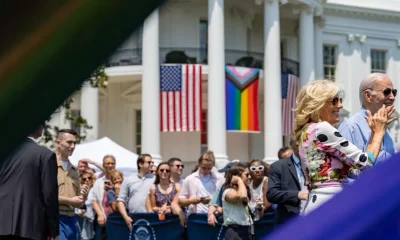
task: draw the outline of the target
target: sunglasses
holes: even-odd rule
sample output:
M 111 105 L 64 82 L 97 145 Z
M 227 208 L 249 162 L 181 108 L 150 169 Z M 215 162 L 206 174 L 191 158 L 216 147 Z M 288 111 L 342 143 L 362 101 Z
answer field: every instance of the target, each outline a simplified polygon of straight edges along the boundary
M 181 165 L 174 165 L 178 168 L 180 168 L 184 169 L 184 165 L 183 164 Z
M 157 170 L 151 170 L 150 173 L 154 174 L 156 171 Z
M 327 102 L 332 102 L 333 105 L 336 106 L 340 103 L 339 102 L 342 104 L 343 99 L 338 97 L 335 97 L 330 101 Z
M 250 171 L 254 172 L 257 171 L 263 171 L 264 170 L 264 166 L 260 166 L 256 167 L 257 166 L 252 166 L 251 168 L 250 166 Z
M 375 90 L 378 91 L 382 91 L 383 93 L 385 97 L 388 97 L 390 94 L 391 92 L 395 98 L 397 94 L 397 89 L 393 89 L 387 88 L 383 90 L 384 91 L 380 90 Z
M 169 173 L 171 171 L 167 169 L 160 169 L 159 171 L 162 173 L 167 172 L 165 173 Z
M 83 183 L 84 181 L 88 181 L 92 179 L 91 177 L 87 178 L 82 178 Z
M 395 98 L 397 94 L 397 89 L 395 89 L 387 88 L 383 90 L 377 90 L 369 88 L 365 89 L 367 90 L 368 89 L 370 90 L 383 92 L 384 96 L 387 97 L 392 93 Z

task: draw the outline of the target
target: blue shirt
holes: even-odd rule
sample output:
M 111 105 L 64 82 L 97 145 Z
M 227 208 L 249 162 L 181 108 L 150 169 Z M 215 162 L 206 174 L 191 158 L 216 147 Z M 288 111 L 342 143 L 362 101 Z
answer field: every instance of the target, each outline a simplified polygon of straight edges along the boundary
M 359 112 L 355 114 L 350 118 L 344 121 L 339 127 L 339 131 L 344 138 L 349 141 L 356 146 L 361 150 L 365 152 L 370 140 L 371 134 L 371 130 L 365 118 L 367 115 L 366 109 L 362 108 Z M 388 159 L 395 154 L 395 144 L 387 129 L 383 140 L 380 152 L 377 159 L 377 163 L 382 162 Z
M 301 165 L 300 160 L 295 154 L 291 154 L 293 155 L 291 156 L 293 160 L 294 164 L 297 174 L 302 191 L 308 188 L 304 185 L 305 181 L 305 177 L 302 168 L 301 170 Z
M 107 204 L 110 205 L 114 202 L 118 201 L 117 200 L 116 193 L 114 189 L 110 189 L 112 190 L 107 191 Z

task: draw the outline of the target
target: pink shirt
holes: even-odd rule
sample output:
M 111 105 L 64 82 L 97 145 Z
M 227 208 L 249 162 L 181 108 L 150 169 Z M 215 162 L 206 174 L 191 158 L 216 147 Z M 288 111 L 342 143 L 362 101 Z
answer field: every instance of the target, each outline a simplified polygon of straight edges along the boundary
M 104 211 L 106 215 L 107 216 L 113 212 L 113 211 L 110 205 L 108 204 L 107 193 L 108 192 L 104 191 L 103 202 L 102 200 L 102 205 L 104 209 Z

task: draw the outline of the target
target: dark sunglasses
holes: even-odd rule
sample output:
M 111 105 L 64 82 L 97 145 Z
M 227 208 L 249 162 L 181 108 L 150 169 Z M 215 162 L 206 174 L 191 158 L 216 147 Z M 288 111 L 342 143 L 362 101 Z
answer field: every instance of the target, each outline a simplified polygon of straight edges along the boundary
M 155 170 L 151 170 L 150 173 L 155 173 L 157 171 Z
M 180 168 L 184 169 L 184 165 L 183 164 L 181 165 L 174 165 L 178 168 Z
M 383 92 L 384 96 L 387 97 L 390 95 L 391 92 L 395 98 L 397 94 L 397 89 L 393 89 L 387 88 L 383 90 L 384 91 L 380 90 L 377 91 L 381 91 Z
M 395 98 L 397 94 L 397 89 L 393 89 L 387 88 L 383 90 L 377 90 L 369 88 L 365 89 L 367 90 L 368 89 L 370 90 L 383 92 L 384 96 L 387 97 L 390 95 L 391 92 Z
M 92 179 L 91 177 L 87 178 L 82 178 L 82 181 L 88 181 Z
M 337 97 L 335 97 L 330 101 L 327 102 L 332 102 L 333 105 L 336 106 L 339 104 L 339 101 L 342 105 L 342 100 L 344 99 Z
M 169 173 L 171 171 L 167 169 L 160 169 L 159 171 L 162 173 L 167 172 L 165 173 Z

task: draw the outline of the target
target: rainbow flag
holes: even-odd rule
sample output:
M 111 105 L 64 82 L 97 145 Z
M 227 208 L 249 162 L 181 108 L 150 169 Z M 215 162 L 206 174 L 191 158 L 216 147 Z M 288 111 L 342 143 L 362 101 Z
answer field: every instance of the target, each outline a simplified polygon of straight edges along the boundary
M 259 83 L 259 69 L 240 67 L 226 66 L 226 115 L 227 131 L 252 132 L 260 132 L 259 119 L 258 89 Z

